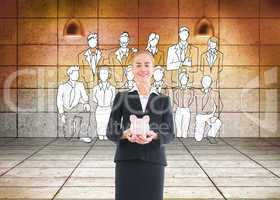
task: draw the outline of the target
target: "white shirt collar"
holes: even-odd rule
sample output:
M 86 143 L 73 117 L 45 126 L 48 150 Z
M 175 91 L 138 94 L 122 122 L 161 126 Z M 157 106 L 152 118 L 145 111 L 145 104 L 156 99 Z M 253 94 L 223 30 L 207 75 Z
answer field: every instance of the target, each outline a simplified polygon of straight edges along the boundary
M 201 91 L 206 94 L 209 94 L 212 90 L 211 86 L 210 88 L 202 88 Z
M 77 87 L 76 86 L 76 81 L 71 81 L 70 78 L 67 82 L 67 84 L 73 88 Z
M 184 86 L 180 84 L 180 89 L 191 89 L 191 86 L 187 85 L 184 85 Z
M 158 48 L 156 47 L 149 47 L 145 49 L 147 50 L 154 55 L 158 52 Z
M 208 53 L 211 55 L 216 55 L 217 53 L 217 49 L 208 49 Z
M 150 92 L 149 94 L 153 93 L 157 95 L 159 95 L 159 94 L 156 89 L 155 87 L 151 87 Z M 136 85 L 135 83 L 134 86 L 127 92 L 131 93 L 129 92 L 139 91 L 137 86 Z
M 124 56 L 128 57 L 129 49 L 130 48 L 125 48 L 125 52 L 124 50 L 123 52 L 124 48 L 123 50 L 121 47 L 116 51 L 116 54 L 122 57 Z
M 178 45 L 180 49 L 185 50 L 187 48 L 188 44 L 188 42 L 185 43 L 187 44 L 183 44 L 182 42 L 179 42 Z
M 91 48 L 89 48 L 85 51 L 84 55 L 92 57 L 93 56 L 97 56 L 95 55 L 99 54 L 99 50 L 96 48 L 92 48 L 95 49 L 95 53 L 92 52 Z
M 99 88 L 105 90 L 109 88 L 109 84 L 107 81 L 104 86 L 104 84 L 102 84 L 101 80 L 98 85 L 99 85 Z

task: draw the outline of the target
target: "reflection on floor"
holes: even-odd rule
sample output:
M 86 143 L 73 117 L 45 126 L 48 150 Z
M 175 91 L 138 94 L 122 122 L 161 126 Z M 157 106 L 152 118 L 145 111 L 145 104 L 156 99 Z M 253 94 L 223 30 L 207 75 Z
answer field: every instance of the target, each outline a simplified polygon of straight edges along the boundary
M 218 144 L 212 145 L 204 141 L 198 143 L 192 138 L 178 139 L 166 146 L 168 163 L 165 175 L 165 199 L 257 199 L 280 198 L 280 138 L 220 138 Z M 64 139 L 50 138 L 0 138 L 0 198 L 9 198 L 18 199 L 23 198 L 46 199 L 114 199 L 114 166 L 113 159 L 115 147 L 111 141 L 96 141 L 90 144 L 85 144 L 76 140 L 68 141 Z

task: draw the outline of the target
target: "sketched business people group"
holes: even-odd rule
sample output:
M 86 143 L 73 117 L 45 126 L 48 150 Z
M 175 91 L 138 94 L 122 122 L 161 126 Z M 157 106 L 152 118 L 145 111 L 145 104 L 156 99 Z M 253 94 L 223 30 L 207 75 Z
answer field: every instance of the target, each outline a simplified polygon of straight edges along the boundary
M 196 141 L 201 141 L 204 137 L 211 143 L 217 143 L 216 138 L 222 125 L 221 114 L 223 107 L 220 92 L 220 75 L 223 69 L 223 53 L 218 50 L 218 39 L 215 37 L 209 37 L 206 51 L 199 54 L 199 48 L 194 45 L 189 43 L 190 31 L 188 27 L 183 26 L 178 29 L 178 42 L 168 48 L 167 55 L 158 46 L 160 39 L 160 35 L 156 33 L 149 33 L 147 40 L 147 45 L 145 49 L 153 55 L 155 67 L 153 78 L 152 87 L 158 91 L 171 97 L 174 114 L 174 119 L 176 130 L 176 136 L 185 138 L 193 135 Z M 98 49 L 98 33 L 90 33 L 87 37 L 87 41 L 88 47 L 78 54 L 76 64 L 69 67 L 67 71 L 68 79 L 65 83 L 59 85 L 57 97 L 57 105 L 59 113 L 60 134 L 67 138 L 78 137 L 85 142 L 91 142 L 92 138 L 96 136 L 101 140 L 106 140 L 106 129 L 114 97 L 118 90 L 129 90 L 135 85 L 134 76 L 132 72 L 132 59 L 134 54 L 138 49 L 129 47 L 130 37 L 129 32 L 121 32 L 119 39 L 119 46 L 114 49 Z M 192 121 L 194 126 L 191 126 Z

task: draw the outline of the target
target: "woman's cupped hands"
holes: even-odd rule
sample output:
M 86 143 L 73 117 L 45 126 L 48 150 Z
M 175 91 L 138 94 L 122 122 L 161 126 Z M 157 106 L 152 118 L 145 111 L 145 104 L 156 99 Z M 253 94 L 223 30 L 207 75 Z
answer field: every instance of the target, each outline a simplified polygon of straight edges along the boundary
M 145 144 L 149 143 L 153 140 L 157 139 L 157 133 L 153 132 L 155 131 L 150 130 L 146 133 L 143 133 L 133 134 L 130 128 L 128 128 L 128 129 L 124 131 L 122 137 L 123 139 L 127 139 L 129 142 L 141 144 Z

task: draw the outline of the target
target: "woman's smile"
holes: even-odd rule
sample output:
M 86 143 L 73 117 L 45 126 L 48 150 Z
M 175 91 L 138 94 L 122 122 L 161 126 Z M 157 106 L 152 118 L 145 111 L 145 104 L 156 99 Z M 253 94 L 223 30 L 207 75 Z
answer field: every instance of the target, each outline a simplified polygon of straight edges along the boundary
M 141 71 L 137 73 L 137 77 L 138 76 L 142 78 L 149 78 L 150 76 L 149 75 L 149 71 Z
M 135 81 L 137 82 L 138 81 L 143 83 L 145 81 L 148 86 L 150 83 L 154 68 L 153 63 L 153 58 L 147 54 L 140 54 L 134 58 L 133 66 L 133 70 L 132 70 L 135 77 Z

